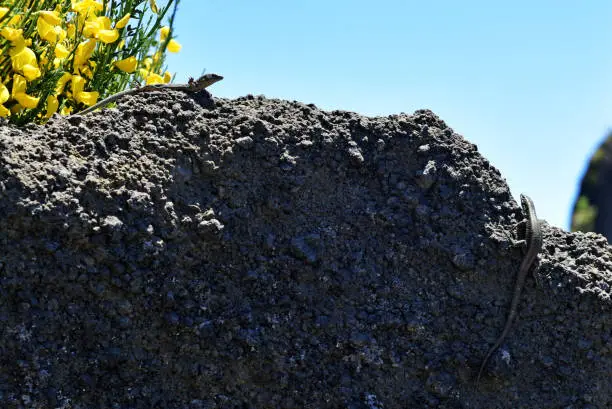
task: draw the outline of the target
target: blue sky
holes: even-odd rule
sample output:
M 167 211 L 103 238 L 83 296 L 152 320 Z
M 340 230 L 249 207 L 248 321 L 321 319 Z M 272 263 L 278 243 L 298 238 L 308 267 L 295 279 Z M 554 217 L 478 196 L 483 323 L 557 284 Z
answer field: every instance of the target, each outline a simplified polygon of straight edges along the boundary
M 182 0 L 175 22 L 176 39 L 183 45 L 181 52 L 168 58 L 169 69 L 177 74 L 176 82 L 200 75 L 203 69 L 223 75 L 225 79 L 211 89 L 215 95 L 230 98 L 251 94 L 312 103 L 325 110 L 339 109 L 353 111 L 366 115 L 387 115 L 429 108 L 456 131 L 478 146 L 480 153 L 502 172 L 517 200 L 519 193 L 526 193 L 534 199 L 539 217 L 556 226 L 568 228 L 570 211 L 588 159 L 612 125 L 612 2 L 595 0 L 584 2 L 557 0 L 498 2 L 484 1 L 316 0 L 300 1 Z

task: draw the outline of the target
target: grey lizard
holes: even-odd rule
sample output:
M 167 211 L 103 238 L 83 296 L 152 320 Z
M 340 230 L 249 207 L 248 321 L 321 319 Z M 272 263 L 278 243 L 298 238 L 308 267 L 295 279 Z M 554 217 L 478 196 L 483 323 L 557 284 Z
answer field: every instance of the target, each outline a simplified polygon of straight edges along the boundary
M 157 84 L 145 85 L 141 87 L 133 88 L 122 91 L 112 95 L 84 110 L 74 114 L 84 115 L 93 111 L 98 108 L 101 108 L 118 99 L 126 95 L 134 94 L 146 91 L 164 89 L 170 89 L 194 93 L 200 91 L 217 82 L 223 79 L 222 76 L 215 74 L 204 74 L 196 80 L 190 78 L 188 84 Z
M 476 383 L 478 385 L 482 373 L 489 359 L 493 353 L 502 343 L 508 334 L 514 320 L 517 314 L 517 308 L 519 303 L 522 290 L 528 273 L 534 264 L 541 249 L 543 243 L 541 227 L 541 222 L 537 217 L 533 202 L 527 195 L 520 194 L 521 205 L 525 218 L 518 227 L 525 227 L 525 239 L 520 242 L 526 242 L 527 251 L 520 266 L 516 282 L 509 312 L 504 329 L 495 343 L 488 351 L 483 360 L 478 373 Z

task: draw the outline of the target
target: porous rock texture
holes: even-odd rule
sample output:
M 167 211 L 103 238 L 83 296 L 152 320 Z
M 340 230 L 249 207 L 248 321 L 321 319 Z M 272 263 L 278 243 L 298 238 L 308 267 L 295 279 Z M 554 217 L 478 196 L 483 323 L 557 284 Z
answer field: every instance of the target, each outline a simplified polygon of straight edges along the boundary
M 45 126 L 0 127 L 0 408 L 175 408 L 180 409 L 245 408 L 612 408 L 612 254 L 605 238 L 594 234 L 571 234 L 546 224 L 539 271 L 527 281 L 513 330 L 489 363 L 478 386 L 473 382 L 482 359 L 503 328 L 524 249 L 513 243 L 522 213 L 499 172 L 468 142 L 429 111 L 372 118 L 341 111 L 326 112 L 307 104 L 249 96 L 231 100 L 159 90 L 124 98 L 117 106 L 83 116 L 55 117 Z

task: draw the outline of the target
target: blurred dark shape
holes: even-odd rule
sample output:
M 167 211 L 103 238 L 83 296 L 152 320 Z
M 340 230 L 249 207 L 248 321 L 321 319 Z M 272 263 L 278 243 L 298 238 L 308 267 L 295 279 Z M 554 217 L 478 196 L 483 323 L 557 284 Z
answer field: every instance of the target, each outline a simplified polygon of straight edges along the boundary
M 589 165 L 582 179 L 579 193 L 576 200 L 572 214 L 571 231 L 595 232 L 604 235 L 611 243 L 612 233 L 612 131 L 611 131 L 591 158 Z

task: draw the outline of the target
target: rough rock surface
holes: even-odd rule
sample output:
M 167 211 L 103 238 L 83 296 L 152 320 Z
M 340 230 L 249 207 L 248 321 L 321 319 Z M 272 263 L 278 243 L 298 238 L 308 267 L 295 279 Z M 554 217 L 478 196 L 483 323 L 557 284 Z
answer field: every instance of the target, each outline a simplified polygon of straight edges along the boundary
M 373 118 L 342 111 L 325 112 L 307 104 L 248 96 L 234 100 L 197 98 L 168 90 L 124 98 L 116 107 L 84 116 L 57 117 L 44 126 L 0 127 L 0 408 L 176 408 L 180 409 L 245 408 L 612 408 L 612 251 L 603 237 L 592 234 L 571 234 L 545 224 L 540 269 L 526 284 L 515 325 L 501 348 L 493 356 L 477 389 L 473 381 L 483 356 L 503 329 L 523 249 L 511 244 L 521 212 L 499 172 L 470 144 L 429 111 Z

